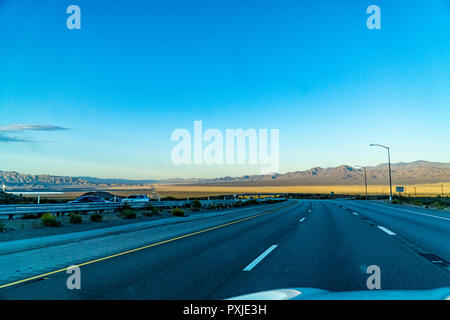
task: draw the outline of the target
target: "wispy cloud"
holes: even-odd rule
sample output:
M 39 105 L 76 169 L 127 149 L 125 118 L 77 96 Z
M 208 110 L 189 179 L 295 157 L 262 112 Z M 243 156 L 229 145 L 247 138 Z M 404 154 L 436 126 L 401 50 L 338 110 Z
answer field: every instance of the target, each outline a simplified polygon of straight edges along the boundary
M 20 137 L 12 136 L 10 134 L 18 133 L 26 131 L 63 131 L 70 130 L 69 128 L 59 127 L 61 126 L 47 125 L 25 124 L 14 124 L 12 125 L 0 127 L 0 143 L 19 142 L 41 142 L 33 139 L 24 138 Z
M 13 125 L 0 127 L 0 132 L 10 132 L 31 131 L 61 131 L 70 130 L 70 129 L 58 126 L 50 125 L 43 125 L 23 124 L 15 124 Z
M 5 136 L 7 135 L 0 134 L 0 142 L 32 142 L 31 140 L 20 138 Z

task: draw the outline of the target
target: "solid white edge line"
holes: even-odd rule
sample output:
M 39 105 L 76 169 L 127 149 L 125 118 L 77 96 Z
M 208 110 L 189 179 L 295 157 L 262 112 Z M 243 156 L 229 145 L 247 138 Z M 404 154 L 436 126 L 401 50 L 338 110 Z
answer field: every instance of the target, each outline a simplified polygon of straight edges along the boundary
M 450 221 L 450 218 L 447 218 L 433 215 L 429 214 L 421 213 L 413 211 L 400 208 L 388 206 L 376 203 L 373 203 L 373 204 L 384 207 L 396 210 L 408 212 L 413 213 L 419 215 L 427 216 Z
M 245 271 L 250 271 L 260 262 L 272 251 L 276 248 L 277 248 L 278 245 L 273 245 L 269 248 L 252 262 L 246 267 L 242 270 Z
M 395 233 L 386 228 L 382 226 L 377 226 L 377 227 L 389 235 L 394 236 L 392 235 L 396 235 Z

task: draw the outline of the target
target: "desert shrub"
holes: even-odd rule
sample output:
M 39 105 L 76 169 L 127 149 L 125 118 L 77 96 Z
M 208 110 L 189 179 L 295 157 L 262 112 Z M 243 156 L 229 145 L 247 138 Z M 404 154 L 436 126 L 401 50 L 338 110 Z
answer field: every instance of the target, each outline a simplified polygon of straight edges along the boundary
M 248 200 L 242 203 L 243 206 L 246 206 L 258 204 L 258 201 L 255 199 L 252 199 Z
M 129 209 L 127 210 L 122 210 L 121 214 L 119 215 L 124 219 L 135 219 L 137 216 L 135 212 L 133 210 Z
M 141 214 L 146 217 L 150 217 L 152 216 L 159 215 L 159 209 L 152 207 L 154 208 L 148 209 L 141 211 Z
M 93 213 L 90 217 L 90 220 L 94 222 L 101 222 L 103 218 L 104 217 L 100 214 L 96 213 L 94 215 Z
M 197 199 L 193 200 L 193 205 L 192 203 L 193 208 L 198 209 L 200 209 L 202 206 L 201 202 Z
M 143 210 L 139 212 L 143 215 L 142 216 L 146 217 L 150 217 L 153 216 L 152 211 L 148 210 Z
M 184 216 L 184 211 L 178 208 L 172 210 L 172 214 L 175 216 L 182 217 Z
M 446 207 L 443 205 L 444 204 L 438 201 L 435 202 L 434 203 L 433 201 L 432 206 L 436 208 L 437 209 L 442 210 Z
M 129 203 L 126 203 L 122 204 L 122 205 L 119 210 L 121 212 L 129 210 L 132 210 L 131 204 Z
M 52 214 L 48 213 L 42 215 L 41 220 L 43 225 L 47 227 L 56 227 L 60 225 L 61 224 Z
M 81 215 L 77 214 L 71 214 L 69 217 L 69 222 L 72 224 L 78 224 L 82 223 L 82 219 Z

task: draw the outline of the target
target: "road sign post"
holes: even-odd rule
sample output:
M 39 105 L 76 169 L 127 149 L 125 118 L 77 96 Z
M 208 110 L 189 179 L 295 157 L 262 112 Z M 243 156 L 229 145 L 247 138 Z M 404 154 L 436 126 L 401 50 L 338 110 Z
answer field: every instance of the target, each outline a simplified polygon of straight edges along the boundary
M 399 194 L 400 197 L 401 195 L 401 193 L 405 191 L 404 187 L 402 186 L 397 186 L 396 188 L 396 192 L 400 193 Z

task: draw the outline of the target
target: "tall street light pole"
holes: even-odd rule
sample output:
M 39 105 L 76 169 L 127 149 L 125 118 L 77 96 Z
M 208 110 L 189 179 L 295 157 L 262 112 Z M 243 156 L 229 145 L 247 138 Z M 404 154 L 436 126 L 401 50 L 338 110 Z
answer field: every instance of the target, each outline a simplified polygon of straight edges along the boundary
M 389 176 L 390 192 L 390 196 L 389 200 L 392 201 L 392 185 L 391 172 L 390 155 L 390 148 L 386 146 L 378 144 L 370 144 L 370 146 L 376 146 L 381 147 L 387 149 L 388 153 L 388 158 Z
M 363 168 L 364 170 L 364 174 L 365 186 L 366 200 L 368 200 L 368 193 L 367 178 L 367 168 L 362 166 L 357 166 L 355 167 Z

